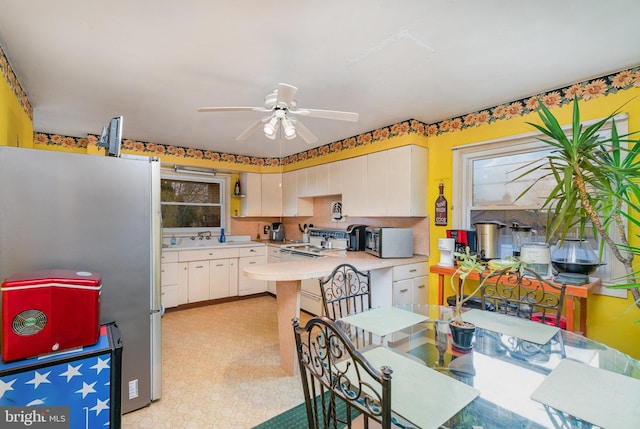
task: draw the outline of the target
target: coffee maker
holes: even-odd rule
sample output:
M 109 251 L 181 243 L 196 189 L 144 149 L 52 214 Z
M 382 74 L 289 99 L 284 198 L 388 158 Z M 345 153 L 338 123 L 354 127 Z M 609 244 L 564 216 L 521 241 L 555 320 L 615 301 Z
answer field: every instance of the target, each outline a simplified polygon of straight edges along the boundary
M 440 261 L 438 264 L 439 266 L 448 267 L 452 267 L 454 264 L 454 260 L 455 240 L 452 238 L 438 238 L 438 248 L 440 252 Z
M 357 224 L 353 224 L 348 226 L 346 230 L 348 239 L 347 250 L 354 251 L 364 251 L 366 242 L 366 225 Z
M 476 230 L 452 229 L 447 229 L 447 238 L 452 238 L 455 242 L 455 246 L 454 251 L 460 253 L 465 253 L 466 247 L 470 247 L 470 253 L 475 254 L 477 249 L 476 242 Z

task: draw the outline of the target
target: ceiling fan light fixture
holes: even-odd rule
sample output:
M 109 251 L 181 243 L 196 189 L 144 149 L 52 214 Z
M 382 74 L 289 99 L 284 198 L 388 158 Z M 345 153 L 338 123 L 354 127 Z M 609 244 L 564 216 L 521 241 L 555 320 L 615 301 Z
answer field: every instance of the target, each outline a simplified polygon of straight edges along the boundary
M 263 129 L 265 136 L 269 138 L 274 139 L 277 131 L 278 120 L 276 117 L 272 117 L 264 126 Z
M 283 130 L 285 137 L 286 138 L 290 140 L 296 137 L 296 129 L 291 120 L 287 118 L 283 118 L 282 121 Z

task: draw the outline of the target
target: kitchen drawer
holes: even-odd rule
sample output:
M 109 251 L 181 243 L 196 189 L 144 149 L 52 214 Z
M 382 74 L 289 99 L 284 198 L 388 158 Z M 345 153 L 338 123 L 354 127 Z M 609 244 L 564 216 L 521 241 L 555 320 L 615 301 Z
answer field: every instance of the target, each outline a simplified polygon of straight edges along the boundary
M 161 262 L 164 263 L 174 262 L 178 262 L 178 252 L 176 251 L 171 251 L 169 252 L 162 252 L 161 255 Z
M 279 259 L 281 255 L 280 249 L 281 249 L 278 245 L 278 247 L 271 246 L 267 246 L 267 249 L 268 259 L 275 258 Z M 275 261 L 278 262 L 280 261 Z
M 238 249 L 239 251 L 239 257 L 245 257 L 262 256 L 266 255 L 266 246 L 257 246 L 255 247 L 242 247 Z
M 170 285 L 176 285 L 178 282 L 178 263 L 161 263 L 161 286 Z
M 234 258 L 238 257 L 239 252 L 237 246 L 232 248 L 201 249 L 195 250 L 187 250 L 179 251 L 179 261 L 181 262 L 196 261 L 200 260 L 223 259 Z
M 392 271 L 393 281 L 397 281 L 421 276 L 428 275 L 428 266 L 426 262 L 422 262 L 420 263 L 408 264 L 404 265 L 394 266 Z

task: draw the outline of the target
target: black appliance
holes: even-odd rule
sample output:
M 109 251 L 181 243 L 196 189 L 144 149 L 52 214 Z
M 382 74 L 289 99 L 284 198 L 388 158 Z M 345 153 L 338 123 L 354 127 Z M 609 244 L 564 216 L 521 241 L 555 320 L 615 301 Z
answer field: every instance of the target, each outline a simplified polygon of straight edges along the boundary
M 447 238 L 453 238 L 455 241 L 455 247 L 454 251 L 460 253 L 465 253 L 466 247 L 469 246 L 471 254 L 476 253 L 477 249 L 476 230 L 454 229 L 446 229 Z
M 285 236 L 284 225 L 280 222 L 274 222 L 271 226 L 270 240 L 273 241 L 283 241 L 285 240 Z
M 348 239 L 347 246 L 347 250 L 354 251 L 364 251 L 366 243 L 366 225 L 357 224 L 353 224 L 348 226 L 346 230 Z

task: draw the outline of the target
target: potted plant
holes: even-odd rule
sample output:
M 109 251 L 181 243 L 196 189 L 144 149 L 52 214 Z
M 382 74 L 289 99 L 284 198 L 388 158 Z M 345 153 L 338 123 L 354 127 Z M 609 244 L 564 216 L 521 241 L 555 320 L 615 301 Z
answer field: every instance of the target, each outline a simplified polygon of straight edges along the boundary
M 477 294 L 482 288 L 488 277 L 498 271 L 505 271 L 510 270 L 515 271 L 522 268 L 522 263 L 517 259 L 508 256 L 506 260 L 492 260 L 487 263 L 478 260 L 478 254 L 470 254 L 470 248 L 466 246 L 465 253 L 453 252 L 457 259 L 457 268 L 450 278 L 451 287 L 456 297 L 453 318 L 449 324 L 452 335 L 452 342 L 455 348 L 462 350 L 470 350 L 475 327 L 472 323 L 467 322 L 462 319 L 462 311 L 464 304 Z M 482 279 L 471 293 L 465 295 L 464 291 L 467 278 L 474 272 L 481 274 L 487 270 L 489 271 L 487 275 L 481 277 Z
M 620 109 L 586 127 L 581 124 L 578 98 L 574 97 L 571 130 L 566 134 L 559 122 L 544 104 L 538 99 L 540 108 L 539 115 L 542 124 L 528 123 L 544 135 L 538 139 L 550 146 L 554 150 L 545 158 L 529 165 L 519 177 L 523 177 L 531 173 L 543 171 L 543 175 L 521 194 L 518 199 L 543 178 L 551 178 L 554 187 L 540 208 L 548 210 L 547 225 L 547 240 L 557 233 L 563 241 L 571 228 L 577 228 L 582 239 L 588 222 L 592 225 L 595 235 L 601 238 L 600 255 L 605 245 L 609 248 L 614 256 L 625 268 L 625 283 L 613 287 L 630 289 L 634 298 L 636 306 L 640 307 L 640 294 L 633 266 L 634 256 L 640 254 L 638 247 L 630 245 L 624 223 L 625 219 L 636 226 L 640 227 L 640 140 L 629 138 L 631 134 L 619 135 L 616 127 L 615 118 Z M 610 120 L 612 124 L 610 136 L 602 137 L 602 129 Z M 618 238 L 614 240 L 614 229 Z

